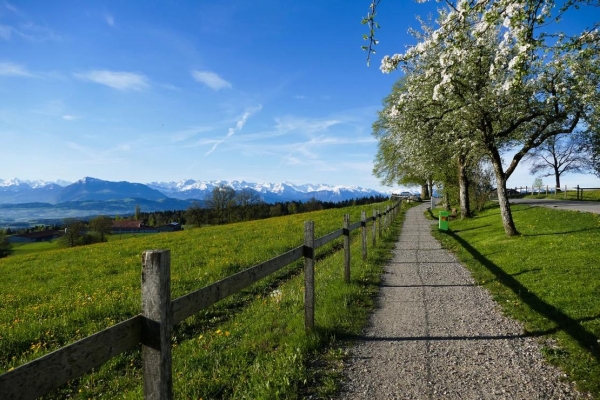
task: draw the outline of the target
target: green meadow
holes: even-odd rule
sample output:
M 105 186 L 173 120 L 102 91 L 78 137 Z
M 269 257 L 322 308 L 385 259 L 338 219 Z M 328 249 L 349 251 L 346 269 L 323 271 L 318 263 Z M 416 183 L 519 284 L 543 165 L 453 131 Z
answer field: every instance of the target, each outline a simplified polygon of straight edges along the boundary
M 472 272 L 477 283 L 490 291 L 506 315 L 524 322 L 524 333 L 540 338 L 543 345 L 543 351 L 548 360 L 568 373 L 569 379 L 576 381 L 579 388 L 600 397 L 600 215 L 519 205 L 511 206 L 515 223 L 521 234 L 516 237 L 507 237 L 502 227 L 498 205 L 489 208 L 473 219 L 451 221 L 448 233 L 435 233 L 445 246 L 454 251 Z
M 351 214 L 351 222 L 357 222 L 363 209 L 370 217 L 373 207 L 386 208 L 381 205 L 353 207 L 177 232 L 149 235 L 80 247 L 19 254 L 0 260 L 0 272 L 3 278 L 0 288 L 0 372 L 4 372 L 135 315 L 140 312 L 141 254 L 145 249 L 171 249 L 172 298 L 176 298 L 246 268 L 274 257 L 303 243 L 304 220 L 315 220 L 315 238 L 342 227 L 343 214 Z M 307 336 L 303 323 L 303 287 L 302 262 L 298 262 L 188 319 L 176 327 L 173 337 L 173 372 L 176 398 L 294 398 L 313 392 L 321 396 L 335 392 L 337 366 L 342 355 L 334 346 L 337 337 L 358 332 L 366 321 L 383 263 L 395 239 L 398 222 L 385 233 L 389 239 L 380 241 L 376 249 L 370 248 L 368 261 L 362 261 L 359 230 L 353 231 L 352 282 L 344 285 L 339 239 L 320 249 L 316 269 L 316 330 Z M 46 398 L 141 398 L 140 351 L 131 351 L 113 359 L 93 373 L 72 381 Z

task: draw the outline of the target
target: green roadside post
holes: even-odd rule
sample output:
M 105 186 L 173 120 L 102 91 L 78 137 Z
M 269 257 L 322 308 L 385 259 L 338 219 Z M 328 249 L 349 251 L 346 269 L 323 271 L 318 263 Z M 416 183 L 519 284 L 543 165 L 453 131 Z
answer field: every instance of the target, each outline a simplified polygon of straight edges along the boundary
M 447 211 L 440 211 L 438 215 L 439 219 L 439 230 L 446 231 L 449 229 L 448 223 L 449 219 L 449 212 Z

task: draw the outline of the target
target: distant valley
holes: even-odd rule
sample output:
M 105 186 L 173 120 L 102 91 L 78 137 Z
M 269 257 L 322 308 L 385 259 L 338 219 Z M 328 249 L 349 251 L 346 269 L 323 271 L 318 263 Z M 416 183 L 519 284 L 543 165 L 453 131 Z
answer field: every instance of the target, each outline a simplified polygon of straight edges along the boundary
M 307 201 L 313 198 L 322 201 L 336 202 L 350 199 L 383 195 L 378 191 L 352 186 L 335 186 L 323 184 L 296 185 L 291 183 L 267 184 L 259 184 L 240 181 L 208 181 L 186 180 L 178 182 L 155 182 L 144 184 L 124 181 L 114 182 L 87 177 L 72 183 L 61 181 L 54 182 L 34 181 L 24 181 L 17 179 L 0 180 L 0 226 L 15 226 L 33 223 L 46 223 L 67 218 L 80 218 L 98 215 L 129 215 L 133 213 L 137 204 L 144 212 L 188 209 L 193 203 L 203 205 L 206 198 L 210 196 L 214 188 L 224 184 L 238 191 L 244 189 L 254 191 L 267 203 L 294 201 Z

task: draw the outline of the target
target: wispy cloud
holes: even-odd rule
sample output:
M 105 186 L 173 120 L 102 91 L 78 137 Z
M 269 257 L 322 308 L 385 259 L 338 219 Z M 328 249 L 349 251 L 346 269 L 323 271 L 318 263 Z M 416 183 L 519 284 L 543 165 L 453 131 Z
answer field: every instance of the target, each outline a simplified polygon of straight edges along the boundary
M 198 127 L 192 127 L 174 132 L 170 136 L 171 142 L 181 142 L 193 137 L 200 133 L 207 132 L 214 130 L 214 127 L 208 126 L 202 126 Z
M 32 42 L 57 41 L 61 40 L 60 35 L 56 34 L 53 30 L 45 26 L 39 24 L 13 5 L 5 1 L 0 2 L 0 17 L 9 17 L 10 23 L 7 22 L 0 24 L 0 39 L 9 41 L 15 38 L 20 38 Z
M 70 121 L 76 120 L 81 118 L 81 117 L 73 115 L 64 115 L 61 117 L 63 120 Z
M 105 20 L 108 25 L 112 27 L 116 26 L 115 25 L 115 20 L 114 16 L 110 14 L 106 14 L 105 16 Z
M 12 28 L 10 26 L 4 25 L 0 25 L 0 39 L 7 40 L 7 41 L 11 39 L 12 32 Z
M 142 74 L 127 72 L 121 72 L 105 70 L 95 70 L 84 73 L 77 73 L 73 75 L 80 79 L 90 81 L 111 87 L 112 88 L 123 91 L 132 90 L 138 91 L 149 87 L 148 79 Z
M 66 141 L 65 143 L 67 147 L 80 153 L 86 156 L 88 160 L 95 164 L 108 164 L 122 159 L 118 156 L 131 150 L 131 145 L 127 143 L 122 143 L 108 149 L 100 150 L 96 147 L 92 148 L 70 141 Z
M 325 131 L 332 126 L 343 123 L 343 121 L 338 119 L 316 119 L 292 117 L 288 117 L 276 118 L 276 129 L 280 131 L 290 132 L 299 130 L 308 134 Z
M 204 84 L 214 90 L 218 90 L 226 88 L 231 88 L 232 84 L 222 78 L 217 74 L 209 71 L 202 71 L 192 70 L 192 76 L 196 81 Z
M 35 77 L 35 75 L 27 70 L 26 68 L 18 64 L 7 62 L 2 62 L 0 65 L 0 76 L 7 76 L 30 77 Z
M 18 14 L 20 13 L 18 9 L 13 5 L 8 2 L 5 1 L 3 4 L 6 9 L 14 13 Z
M 262 105 L 258 105 L 258 106 L 245 112 L 240 119 L 236 122 L 235 126 L 228 129 L 227 135 L 223 138 L 215 142 L 212 147 L 205 155 L 206 156 L 210 155 L 211 153 L 215 151 L 218 146 L 224 142 L 233 135 L 241 130 L 250 116 L 262 109 Z

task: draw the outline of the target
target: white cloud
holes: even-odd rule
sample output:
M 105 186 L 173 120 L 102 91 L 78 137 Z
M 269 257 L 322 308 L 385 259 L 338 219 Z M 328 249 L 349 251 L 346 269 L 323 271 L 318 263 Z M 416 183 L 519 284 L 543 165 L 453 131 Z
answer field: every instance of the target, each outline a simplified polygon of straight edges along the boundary
M 204 155 L 206 156 L 210 155 L 218 146 L 230 137 L 234 135 L 236 132 L 241 130 L 245 124 L 248 118 L 253 114 L 261 110 L 263 105 L 259 105 L 252 109 L 246 111 L 242 116 L 236 123 L 235 127 L 229 128 L 226 136 L 222 139 L 215 142 L 212 148 Z
M 95 70 L 84 73 L 74 74 L 77 78 L 90 81 L 108 86 L 115 89 L 124 91 L 129 90 L 141 90 L 149 87 L 148 80 L 143 74 L 139 74 L 128 72 L 122 72 L 103 70 Z
M 31 73 L 24 67 L 20 65 L 13 63 L 7 62 L 3 62 L 5 63 L 0 63 L 0 76 L 11 76 L 30 77 L 34 77 L 35 75 Z
M 212 72 L 206 71 L 200 71 L 194 70 L 192 72 L 192 76 L 196 81 L 204 84 L 214 90 L 219 90 L 225 88 L 231 88 L 233 84 L 223 79 L 217 74 Z
M 80 117 L 72 115 L 63 115 L 61 118 L 64 120 L 68 121 L 72 121 L 80 118 Z

